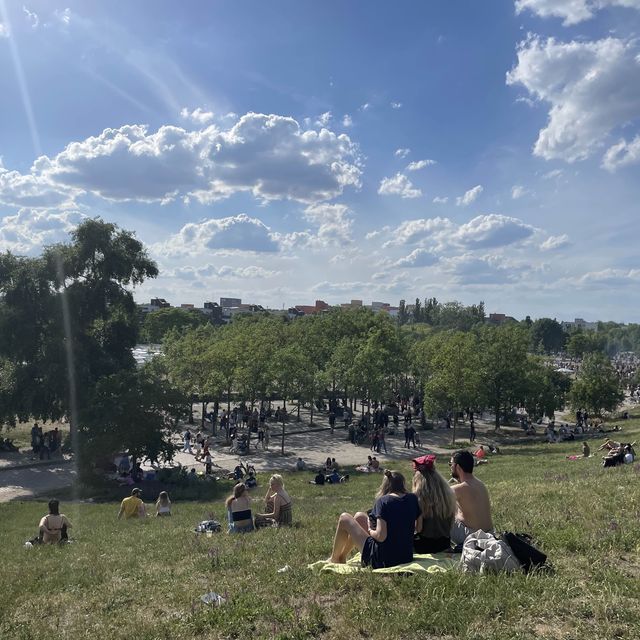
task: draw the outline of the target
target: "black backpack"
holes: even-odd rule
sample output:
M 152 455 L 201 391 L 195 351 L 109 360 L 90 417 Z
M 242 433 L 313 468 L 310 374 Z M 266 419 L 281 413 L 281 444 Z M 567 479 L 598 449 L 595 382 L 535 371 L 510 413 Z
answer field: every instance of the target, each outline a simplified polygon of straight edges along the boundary
M 532 545 L 530 536 L 526 534 L 522 533 L 504 532 L 502 536 L 503 541 L 506 542 L 522 565 L 524 572 L 528 573 L 534 569 L 542 567 L 546 565 L 547 555 Z

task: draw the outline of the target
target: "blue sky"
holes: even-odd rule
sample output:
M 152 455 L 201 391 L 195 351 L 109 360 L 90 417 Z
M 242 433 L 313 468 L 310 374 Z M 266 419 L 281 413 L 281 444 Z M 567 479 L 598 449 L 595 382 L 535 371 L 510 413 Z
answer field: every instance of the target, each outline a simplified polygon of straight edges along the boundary
M 35 256 L 44 246 L 64 239 L 82 217 L 98 215 L 136 233 L 160 265 L 161 277 L 135 290 L 138 301 L 161 295 L 174 303 L 201 303 L 231 294 L 270 307 L 311 303 L 318 298 L 334 304 L 354 298 L 388 301 L 429 297 L 486 303 L 487 310 L 514 315 L 640 321 L 640 262 L 634 241 L 640 198 L 640 0 L 370 1 L 190 2 L 0 1 L 0 250 Z

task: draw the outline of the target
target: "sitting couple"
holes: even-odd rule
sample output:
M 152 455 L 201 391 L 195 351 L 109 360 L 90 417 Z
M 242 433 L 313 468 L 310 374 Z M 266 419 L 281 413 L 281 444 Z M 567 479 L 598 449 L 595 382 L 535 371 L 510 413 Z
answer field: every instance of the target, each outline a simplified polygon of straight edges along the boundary
M 246 533 L 254 530 L 254 522 L 256 528 L 273 526 L 292 525 L 291 498 L 284 488 L 284 482 L 282 476 L 275 473 L 270 479 L 268 489 L 265 496 L 265 513 L 256 514 L 255 521 L 252 517 L 250 496 L 247 491 L 247 486 L 243 483 L 236 484 L 232 495 L 227 498 L 226 503 L 230 533 Z
M 360 511 L 353 516 L 344 512 L 339 519 L 330 560 L 336 563 L 345 563 L 353 547 L 360 549 L 362 565 L 374 568 L 390 567 L 410 562 L 414 553 L 435 553 L 449 549 L 452 541 L 456 544 L 463 541 L 467 534 L 482 528 L 486 531 L 493 529 L 489 512 L 488 494 L 483 484 L 473 477 L 473 457 L 468 451 L 460 451 L 453 455 L 450 463 L 452 476 L 460 482 L 453 489 L 435 467 L 435 456 L 429 455 L 414 459 L 413 494 L 406 490 L 404 477 L 399 472 L 386 470 L 373 508 L 369 514 Z

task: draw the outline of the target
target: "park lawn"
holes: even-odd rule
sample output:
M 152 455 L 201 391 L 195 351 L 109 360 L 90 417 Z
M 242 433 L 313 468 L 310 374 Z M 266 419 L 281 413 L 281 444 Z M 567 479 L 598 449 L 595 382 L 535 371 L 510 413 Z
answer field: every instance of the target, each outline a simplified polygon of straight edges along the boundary
M 0 633 L 1 639 L 82 638 L 132 639 L 181 638 L 444 638 L 472 639 L 639 638 L 640 629 L 640 464 L 602 470 L 599 456 L 570 462 L 564 456 L 580 451 L 580 443 L 549 445 L 539 443 L 506 448 L 476 472 L 489 485 L 497 529 L 530 532 L 549 556 L 556 571 L 550 574 L 478 576 L 453 572 L 424 576 L 380 576 L 368 572 L 345 576 L 311 573 L 306 564 L 328 557 L 337 515 L 370 507 L 381 476 L 354 475 L 347 485 L 316 487 L 307 483 L 312 474 L 286 474 L 286 486 L 294 498 L 294 527 L 239 536 L 196 537 L 191 528 L 211 511 L 223 522 L 224 510 L 221 498 L 208 503 L 174 503 L 174 517 L 136 522 L 116 521 L 117 503 L 78 503 L 62 505 L 75 526 L 71 533 L 76 543 L 63 547 L 24 548 L 47 504 L 35 501 L 0 505 L 0 543 L 2 550 Z M 228 602 L 218 607 L 201 603 L 198 597 L 210 590 L 226 595 Z M 640 419 L 624 423 L 623 441 L 638 439 Z M 260 474 L 254 512 L 268 478 Z M 410 477 L 410 466 L 404 462 L 397 467 Z M 446 458 L 439 459 L 439 469 L 446 474 Z M 230 482 L 219 488 L 220 496 L 231 488 Z

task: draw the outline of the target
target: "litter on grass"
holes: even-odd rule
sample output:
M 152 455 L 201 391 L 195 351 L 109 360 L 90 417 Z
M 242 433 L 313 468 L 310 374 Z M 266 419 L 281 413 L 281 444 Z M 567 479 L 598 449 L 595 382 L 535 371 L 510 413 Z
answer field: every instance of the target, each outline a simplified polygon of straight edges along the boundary
M 201 601 L 206 604 L 212 604 L 216 606 L 220 606 L 226 602 L 226 599 L 221 595 L 215 592 L 209 592 L 200 596 Z

